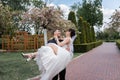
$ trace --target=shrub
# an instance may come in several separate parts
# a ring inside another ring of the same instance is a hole
[[[102,44],[102,41],[97,41],[95,42],[88,43],[82,44],[75,44],[74,47],[74,52],[78,53],[82,52],[86,52]]]
[[[74,23],[77,29],[78,29],[76,18],[75,13],[74,11],[70,11],[69,15],[68,16],[68,20],[69,20],[73,23]],[[77,34],[77,38],[75,39],[74,44],[80,44],[80,36],[81,35]]]
[[[118,40],[117,39],[116,44],[120,50],[120,40]]]
[[[74,44],[80,44],[80,34],[77,34],[77,36],[74,42]]]
[[[105,40],[105,42],[115,42],[115,40]]]

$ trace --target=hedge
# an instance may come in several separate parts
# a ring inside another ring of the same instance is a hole
[[[115,42],[115,40],[105,40],[105,42]]]
[[[116,44],[120,50],[120,40],[118,40],[117,39]]]
[[[102,44],[104,42],[100,41],[96,41],[96,42],[87,43],[83,44],[74,44],[74,52],[77,53],[81,53],[86,52]]]

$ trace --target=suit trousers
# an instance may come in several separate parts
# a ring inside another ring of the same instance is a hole
[[[66,68],[63,70],[52,79],[53,80],[58,80],[59,77],[59,80],[65,80]]]

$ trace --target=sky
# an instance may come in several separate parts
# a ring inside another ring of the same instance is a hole
[[[120,5],[120,0],[104,0],[102,1],[103,7],[113,9],[118,8]],[[52,0],[49,2],[52,2],[57,5],[62,4],[66,4],[64,5],[70,6],[75,3],[80,2],[82,2],[82,0]]]
[[[102,3],[103,19],[104,17],[103,23],[108,22],[111,20],[109,19],[111,15],[112,15],[115,10],[116,9],[120,9],[119,6],[120,8],[120,0],[103,0]],[[81,4],[82,0],[50,0],[50,5],[55,6],[56,6],[56,5],[61,7],[61,10],[63,10],[64,14],[67,16],[70,10],[70,6],[74,4],[75,3],[80,2]]]

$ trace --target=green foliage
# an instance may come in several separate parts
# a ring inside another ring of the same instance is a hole
[[[77,36],[74,42],[74,44],[80,44],[80,34],[77,34]]]
[[[77,15],[78,19],[81,15],[85,21],[86,20],[89,24],[90,23],[91,26],[100,26],[104,23],[102,22],[103,20],[103,14],[101,10],[102,8],[102,0],[92,0],[94,1],[90,0],[83,0],[83,3],[81,4],[77,3],[79,4],[75,6],[78,6],[76,7]]]
[[[95,42],[96,41],[95,34],[94,27],[91,27],[91,32],[92,42]]]
[[[5,8],[1,3],[0,6],[0,30],[1,34],[0,32],[1,36],[3,34],[8,34],[13,35],[14,31],[16,28],[14,24],[14,22],[12,18],[13,16],[13,12],[11,12],[11,8],[9,6],[5,6]]]
[[[116,44],[120,50],[120,40],[118,40],[117,39]]]
[[[84,21],[83,24],[85,29],[86,41],[88,44],[90,41],[90,36],[89,33],[90,35],[90,31],[89,27],[90,27],[86,21]]]
[[[82,52],[86,52],[102,44],[102,41],[97,41],[95,42],[88,43],[82,44],[75,44],[74,47],[74,52],[78,53]]]
[[[102,20],[103,22],[103,14],[101,10],[102,8],[102,0],[81,0],[83,1],[82,4],[79,3],[75,3],[72,7],[73,10],[76,11],[78,20],[78,29],[81,33],[80,38],[81,43],[87,43],[96,41],[95,33],[93,25],[94,26],[98,26],[96,27],[100,26],[99,27],[103,24]]]
[[[68,13],[68,20],[69,20],[75,24],[77,28],[77,26],[76,17],[74,12],[73,11],[70,11],[69,15]]]
[[[106,42],[115,42],[117,40],[103,40]]]
[[[28,0],[1,0],[1,2],[5,7],[6,5],[11,7],[13,11],[14,10],[25,10],[27,5],[30,5],[30,1]]]
[[[84,21],[83,21],[82,25],[83,23],[83,25],[81,29],[83,30],[81,32],[83,33],[81,33],[83,37],[83,43],[87,43],[87,33],[86,29],[87,29],[86,23],[88,22]]]
[[[34,6],[40,8],[41,8],[45,6],[43,0],[31,0]]]
[[[91,32],[92,34],[91,30],[91,27],[89,23],[87,23],[88,31],[88,43],[92,42],[92,37]]]
[[[94,28],[90,26],[90,25],[86,20],[85,22],[81,16],[78,21],[78,28],[81,33],[80,36],[80,42],[82,43],[86,43],[95,42],[96,40],[95,35]]]
[[[86,37],[85,32],[85,28],[83,24],[83,22],[84,22],[82,17],[80,17],[78,21],[78,30],[81,32],[80,37],[80,43],[86,43]]]
[[[100,31],[96,33],[97,37],[97,39],[101,40],[100,39],[107,41],[111,41],[110,42],[115,40],[120,39],[119,31],[118,33],[114,28],[110,27],[112,28],[108,28],[103,31],[100,32]]]
[[[78,28],[77,25],[76,17],[74,12],[72,11],[71,10],[68,16],[68,20],[69,20],[75,24],[76,28]],[[75,39],[74,44],[80,44],[80,34],[77,34],[77,38]]]

